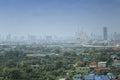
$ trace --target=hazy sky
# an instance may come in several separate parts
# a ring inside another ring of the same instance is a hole
[[[115,31],[120,32],[120,0],[0,0],[0,34],[8,34],[25,35],[29,34],[34,35],[50,35],[69,36],[73,36],[78,29],[85,29],[83,30],[90,34],[91,33],[101,34],[102,36],[102,28],[103,26],[107,26],[109,28],[109,32],[113,32]]]

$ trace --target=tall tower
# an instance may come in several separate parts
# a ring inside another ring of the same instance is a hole
[[[11,34],[8,34],[6,37],[6,41],[11,41]]]
[[[103,38],[104,40],[108,40],[108,32],[107,27],[103,27]]]
[[[87,35],[83,30],[82,28],[81,31],[80,31],[76,33],[77,39],[78,42],[81,43],[86,43],[87,37]]]

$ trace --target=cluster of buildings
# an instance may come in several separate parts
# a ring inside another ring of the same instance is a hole
[[[117,67],[115,68],[120,68],[120,57],[117,56],[117,55],[113,55],[111,56],[113,63],[112,61],[112,66]]]
[[[9,34],[8,35],[4,36],[6,35],[0,35],[0,44],[6,45],[10,45],[11,43],[11,45],[22,44],[37,43],[51,43],[53,41],[53,37],[51,36],[44,36],[44,37],[32,35],[24,36],[16,36]],[[56,37],[56,39],[57,39],[57,38]]]
[[[98,62],[94,61],[90,62],[89,65],[85,65],[85,63],[81,61],[76,62],[73,66],[75,67],[75,75],[73,76],[73,80],[118,80],[118,78],[116,79],[117,76],[119,76],[111,72],[111,67],[112,67],[116,68],[120,70],[120,57],[119,57],[116,55],[111,55],[110,59],[111,59],[112,62],[111,65],[106,64],[109,62],[105,61],[104,62],[102,61]],[[119,77],[120,79],[120,76]]]
[[[79,33],[78,31],[75,36],[71,37],[62,37],[47,35],[43,37],[39,36],[32,35],[24,36],[14,36],[10,34],[9,34],[5,36],[1,36],[0,34],[0,43],[13,43],[15,42],[20,43],[18,42],[25,43],[59,43],[57,44],[62,43],[73,43],[77,44],[75,43],[79,44],[77,43],[82,44],[96,45],[105,46],[119,46],[120,44],[120,34],[116,32],[112,33],[114,34],[109,35],[108,33],[108,29],[107,27],[103,27],[103,34],[100,36],[97,35],[92,33],[91,35],[87,35],[86,32],[85,33],[82,29]]]
[[[112,77],[114,77],[112,73],[108,73],[107,75],[93,75],[85,76],[83,77],[78,75],[74,76],[73,80],[111,80]]]
[[[82,43],[80,44],[85,44],[98,45],[104,45],[109,46],[107,45],[113,46],[120,45],[120,34],[116,32],[112,33],[113,34],[108,34],[108,28],[107,27],[103,27],[103,34],[98,36],[98,35],[92,33],[92,34],[88,36],[84,31],[78,32],[77,33],[77,42]]]

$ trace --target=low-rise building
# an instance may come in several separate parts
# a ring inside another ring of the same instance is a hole
[[[106,71],[110,69],[107,68],[95,68],[94,70],[98,72],[99,71]]]
[[[88,75],[81,77],[82,76],[73,77],[73,80],[110,80],[108,76],[106,75]]]
[[[120,67],[120,60],[114,60],[113,64],[111,65],[115,67]]]
[[[108,62],[98,62],[98,67],[101,68],[105,68],[106,67],[106,63]]]
[[[84,66],[84,62],[80,61],[76,62],[73,66],[75,67],[80,66]]]
[[[107,76],[110,78],[108,79],[112,79],[111,80],[116,78],[114,74],[112,73],[107,73]]]
[[[118,57],[118,55],[114,54],[113,56],[112,54],[110,58],[114,59]]]
[[[89,66],[90,68],[94,68],[98,66],[97,65],[96,61],[94,61],[90,63]]]

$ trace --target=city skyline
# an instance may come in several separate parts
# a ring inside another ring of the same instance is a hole
[[[11,1],[5,0],[0,0],[0,34],[7,35],[7,34],[18,35],[31,35],[44,36],[48,35],[55,36],[53,35],[60,36],[74,36],[77,31],[82,29],[88,34],[94,33],[95,34],[103,36],[102,35],[102,29],[104,26],[108,27],[108,33],[120,32],[119,31],[120,27],[119,29],[120,23],[119,25],[120,18],[119,13],[120,15],[120,4],[119,6],[120,1],[118,0],[90,0],[92,1],[86,0],[42,0],[9,0]]]

